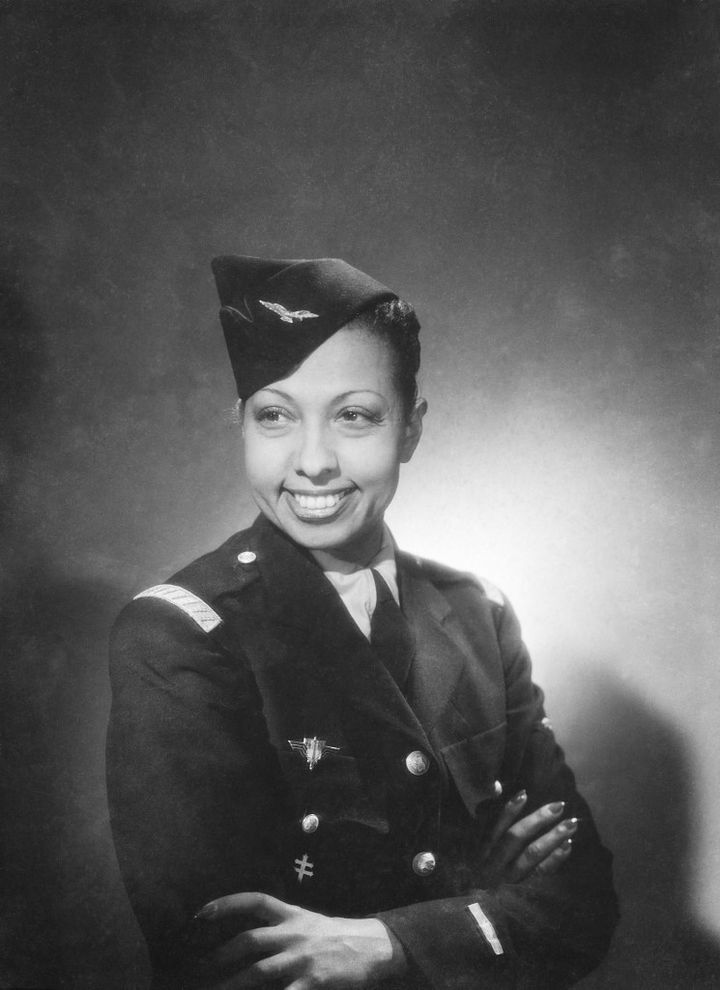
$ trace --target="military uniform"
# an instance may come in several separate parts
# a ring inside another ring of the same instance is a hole
[[[403,987],[460,990],[481,987],[563,988],[594,967],[606,950],[617,916],[609,859],[549,726],[512,609],[499,592],[466,574],[398,552],[397,567],[402,609],[412,634],[411,654],[401,682],[390,675],[313,558],[261,516],[254,525],[125,608],[114,630],[111,654],[113,699],[108,741],[108,781],[111,817],[121,869],[160,982],[180,988],[196,948],[191,920],[203,903],[226,894],[257,889],[315,910],[339,916],[377,916],[397,935],[410,963]],[[566,801],[566,815],[583,819],[571,854],[557,874],[489,888],[483,877],[483,856],[492,824],[505,800],[523,787],[529,792],[526,812],[552,801]]]

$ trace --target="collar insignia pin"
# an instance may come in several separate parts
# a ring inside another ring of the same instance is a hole
[[[312,318],[318,318],[318,314],[305,310],[291,311],[280,304],[266,301],[259,299],[259,303],[269,310],[278,315],[282,321],[291,324]]]
[[[327,752],[338,752],[341,747],[328,745],[325,740],[319,738],[315,737],[305,737],[301,740],[287,740],[293,751],[303,754],[309,769],[311,772]]]

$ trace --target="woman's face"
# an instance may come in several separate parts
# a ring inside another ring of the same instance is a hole
[[[349,323],[316,349],[291,375],[256,392],[245,403],[243,421],[246,472],[255,500],[263,513],[297,543],[309,549],[322,550],[364,565],[379,551],[384,513],[396,490],[400,464],[409,460],[419,440],[426,403],[421,399],[408,417],[393,378],[393,355],[382,339]]]

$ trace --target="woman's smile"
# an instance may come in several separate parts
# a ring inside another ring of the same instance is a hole
[[[292,510],[300,519],[311,522],[315,521],[323,522],[331,518],[344,509],[346,501],[355,489],[354,486],[326,492],[297,491],[285,487],[284,492],[288,498],[288,503]]]

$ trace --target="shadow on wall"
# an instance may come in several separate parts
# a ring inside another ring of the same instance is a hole
[[[3,249],[0,254],[0,469],[7,486],[0,513],[0,809],[0,988],[132,988],[146,985],[140,941],[121,886],[107,820],[104,777],[104,740],[109,700],[107,672],[107,631],[126,593],[101,582],[62,576],[46,546],[45,522],[38,494],[46,495],[52,479],[42,479],[35,455],[44,441],[53,398],[43,347],[44,331],[25,300],[21,283],[22,259]]]
[[[574,702],[573,726],[568,735],[568,755],[597,818],[603,839],[615,855],[615,876],[622,917],[610,954],[601,968],[581,983],[583,990],[682,990],[707,990],[720,986],[720,944],[694,919],[691,903],[691,870],[697,817],[693,803],[693,771],[685,745],[677,731],[616,678],[602,669],[583,669],[582,688]]]

